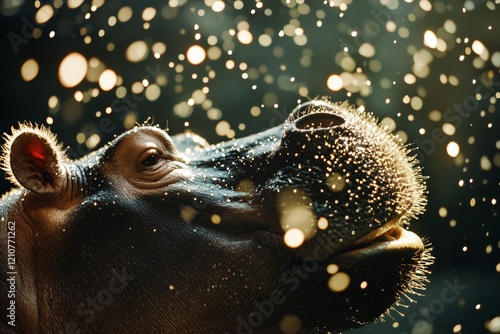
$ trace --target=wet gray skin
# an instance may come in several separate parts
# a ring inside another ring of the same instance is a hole
[[[409,220],[423,211],[425,190],[419,170],[395,137],[377,125],[372,116],[347,106],[316,99],[298,106],[284,124],[252,136],[211,146],[193,133],[170,137],[158,127],[142,126],[126,132],[95,153],[75,161],[67,159],[51,132],[25,125],[8,136],[4,149],[3,167],[16,188],[1,199],[1,258],[5,260],[9,232],[15,225],[15,327],[8,324],[11,318],[2,316],[2,332],[15,333],[317,333],[337,332],[369,323],[391,308],[403,296],[423,287],[427,266],[432,260],[421,239],[407,229]],[[1,261],[1,296],[7,296],[13,287],[6,261]],[[9,301],[2,297],[2,309],[9,307]]]

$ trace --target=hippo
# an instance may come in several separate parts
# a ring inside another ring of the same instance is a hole
[[[429,243],[408,229],[410,221],[423,212],[426,201],[425,179],[409,149],[393,134],[379,125],[373,115],[344,103],[334,103],[325,97],[298,104],[283,124],[257,134],[212,145],[193,132],[169,136],[166,130],[147,122],[120,135],[103,147],[78,160],[69,159],[55,135],[43,126],[21,124],[9,134],[3,147],[2,167],[14,187],[0,201],[1,233],[0,237],[2,316],[0,324],[2,333],[190,333],[239,334],[262,333],[336,333],[368,324],[406,302],[426,284],[432,259]]]

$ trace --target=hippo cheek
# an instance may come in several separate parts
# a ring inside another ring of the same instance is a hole
[[[112,206],[113,212],[100,210],[91,203],[82,206],[73,226],[66,229],[63,249],[57,257],[56,266],[61,280],[79,282],[79,287],[83,292],[76,294],[78,302],[87,300],[85,291],[92,291],[94,283],[100,288],[108,282],[111,270],[123,271],[130,277],[122,293],[114,295],[116,302],[109,311],[125,314],[131,314],[156,324],[175,320],[181,323],[183,314],[188,314],[192,320],[211,328],[220,322],[233,323],[238,316],[250,313],[253,299],[263,299],[270,294],[269,289],[278,281],[285,268],[276,268],[277,264],[284,262],[281,254],[271,255],[270,247],[260,240],[267,238],[258,234],[267,232],[242,231],[207,222],[213,212],[221,213],[221,208],[209,205],[201,207],[181,199],[186,195],[172,190],[168,195],[148,196],[132,201],[122,201],[118,193],[106,195],[116,202]],[[59,296],[75,296],[72,285],[64,285]],[[191,216],[180,213],[192,204]],[[235,211],[231,218],[239,219],[243,213]],[[207,329],[206,333],[221,333],[221,330]],[[84,270],[86,281],[80,281]],[[134,307],[130,308],[130,300],[134,300]],[[95,316],[106,316],[104,311]]]

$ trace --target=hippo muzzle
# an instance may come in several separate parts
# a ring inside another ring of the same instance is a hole
[[[18,247],[30,248],[19,267],[21,287],[27,289],[19,305],[19,318],[24,322],[13,332],[47,333],[51,332],[212,333],[316,333],[337,332],[367,324],[389,310],[405,296],[425,286],[428,263],[432,262],[428,245],[408,229],[409,221],[422,212],[425,204],[425,184],[415,160],[394,135],[377,125],[373,116],[344,104],[335,104],[325,100],[315,100],[300,104],[283,124],[255,135],[214,145],[191,133],[170,136],[155,126],[139,126],[119,136],[105,147],[79,160],[68,160],[49,131],[24,126],[8,137],[3,165],[9,177],[18,188],[2,198],[1,210],[2,222],[15,221],[20,230]]]

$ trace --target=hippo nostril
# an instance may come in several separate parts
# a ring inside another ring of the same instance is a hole
[[[329,128],[337,126],[340,126],[346,122],[343,118],[331,113],[321,112],[317,112],[315,113],[311,113],[303,116],[296,120],[295,127],[300,130],[316,129],[325,128]]]

